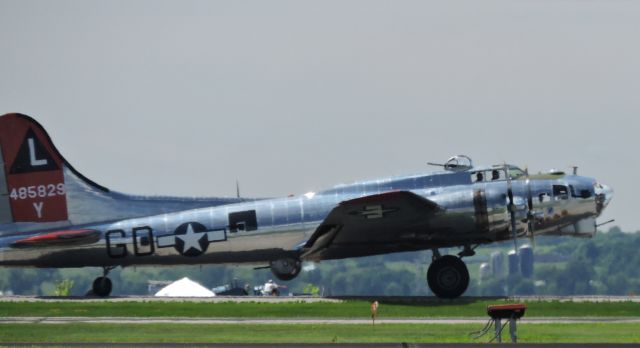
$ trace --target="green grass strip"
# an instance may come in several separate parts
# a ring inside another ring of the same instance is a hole
[[[0,302],[0,316],[18,317],[23,316],[42,316],[49,317],[72,316],[101,317],[111,316],[124,317],[204,317],[208,318],[223,317],[252,318],[368,318],[371,306],[365,301],[349,301],[342,303],[249,303],[171,302],[92,302],[70,301],[68,302]],[[455,301],[437,301],[412,305],[388,303],[381,303],[379,311],[380,318],[419,318],[442,317],[482,317],[486,315],[486,305],[509,303],[503,300],[485,300],[471,301],[457,300]],[[527,317],[640,317],[640,303],[626,302],[582,303],[550,301],[528,301]]]
[[[213,324],[209,325],[191,324],[0,324],[0,344],[10,342],[61,342],[85,343],[93,342],[136,343],[146,342],[151,343],[173,342],[186,343],[327,343],[331,342],[352,343],[396,342],[419,343],[457,343],[488,342],[488,336],[474,342],[469,333],[480,329],[482,325],[462,324],[379,324],[374,327],[370,325],[300,324],[261,324],[257,325],[235,324]],[[640,324],[588,323],[590,324],[519,324],[519,342],[542,343],[640,343]],[[503,340],[508,339],[506,332]]]

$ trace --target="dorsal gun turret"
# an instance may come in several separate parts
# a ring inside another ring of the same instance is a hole
[[[457,172],[469,170],[473,168],[473,164],[471,158],[465,155],[457,155],[450,158],[443,164],[432,163],[430,162],[428,163],[429,165],[440,166],[444,168],[447,171]]]

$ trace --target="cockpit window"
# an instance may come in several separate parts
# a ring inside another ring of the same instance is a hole
[[[497,166],[497,165],[490,169],[482,171],[471,172],[471,180],[473,183],[480,182],[503,181],[507,179],[505,170],[503,166]],[[519,168],[515,166],[509,166],[508,168],[509,175],[512,180],[515,180],[525,176],[525,172]]]
[[[561,185],[553,185],[553,194],[556,200],[564,200],[568,199],[568,190],[567,186]]]
[[[572,197],[577,198],[581,198],[586,199],[591,197],[591,191],[587,189],[580,189],[576,190],[573,185],[570,185],[569,188],[571,192]]]
[[[506,176],[504,170],[500,169],[494,169],[492,170],[488,170],[475,172],[471,173],[471,181],[474,183],[478,182],[501,181],[505,180]]]
[[[484,173],[482,172],[476,172],[471,174],[471,178],[472,182],[481,182],[485,181]]]
[[[490,172],[491,174],[491,181],[496,181],[503,180],[505,179],[505,175],[504,171],[496,169],[495,169]]]

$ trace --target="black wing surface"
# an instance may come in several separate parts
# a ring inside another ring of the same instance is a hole
[[[429,222],[434,213],[440,210],[436,203],[413,193],[406,191],[394,191],[385,193],[367,196],[342,202],[331,211],[304,246],[302,252],[302,258],[308,260],[336,259],[350,257],[371,255],[402,251],[420,250],[429,237]]]

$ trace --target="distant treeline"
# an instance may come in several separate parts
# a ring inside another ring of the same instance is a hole
[[[494,275],[479,282],[479,267],[482,262],[490,262],[490,254],[498,250],[505,254],[514,247],[512,242],[487,245],[479,247],[475,256],[464,259],[471,273],[471,283],[465,295],[504,295],[509,294],[532,295],[586,295],[590,294],[611,295],[640,294],[640,233],[624,233],[615,226],[607,232],[600,232],[592,239],[564,237],[537,237],[534,244],[534,272],[532,277],[526,278],[518,274]],[[312,265],[306,264],[300,275],[291,282],[278,282],[287,286],[286,292],[299,293],[318,292],[325,295],[429,295],[425,276],[431,257],[431,251],[422,251],[324,262]],[[149,281],[176,280],[186,276],[210,288],[230,283],[251,289],[271,279],[277,281],[268,269],[254,270],[254,266],[201,265],[203,266],[137,267],[118,268],[109,274],[114,284],[113,295],[149,295]],[[90,289],[93,279],[101,274],[100,268],[63,269],[0,268],[0,292],[24,295],[54,295],[62,282],[73,283],[71,294],[82,295]],[[529,240],[519,240],[519,244],[529,243]],[[459,250],[449,249],[449,253],[454,254]]]

